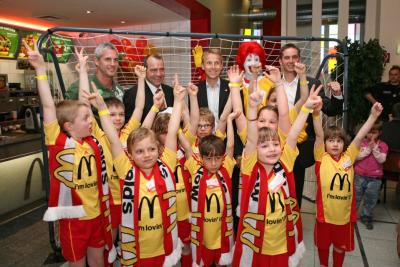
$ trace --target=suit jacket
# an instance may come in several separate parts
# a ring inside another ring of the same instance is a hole
[[[227,101],[229,96],[230,90],[228,85],[229,83],[227,80],[221,79],[220,80],[219,105],[218,114],[219,118],[220,117],[222,113]],[[206,85],[206,81],[201,81],[198,85],[199,90],[197,96],[199,107],[208,107],[207,90]]]
[[[130,118],[134,110],[137,90],[137,85],[136,85],[126,91],[124,95],[123,102],[125,106],[125,117],[126,123]],[[153,104],[153,95],[146,81],[145,84],[145,103],[143,111],[143,115],[141,121],[143,123],[144,119],[150,110]],[[174,99],[173,92],[173,88],[167,85],[163,84],[161,86],[163,90],[165,97],[166,102],[168,107],[172,107],[173,105]]]
[[[308,139],[304,142],[298,145],[299,153],[297,160],[305,168],[314,165],[314,156],[313,151],[315,139],[315,135],[312,116],[309,116],[307,120],[307,126],[306,131],[308,135]],[[332,96],[331,98],[326,97],[324,90],[321,90],[319,94],[323,101],[323,106],[322,110],[325,114],[329,116],[333,116],[341,114],[343,110],[343,99],[338,99]],[[315,84],[316,89],[321,83],[320,81],[307,76],[308,86],[310,88]],[[297,102],[300,97],[300,81],[297,87],[295,102]]]

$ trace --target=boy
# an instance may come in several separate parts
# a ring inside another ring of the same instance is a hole
[[[109,212],[107,175],[105,165],[105,157],[101,143],[103,142],[97,132],[92,132],[92,123],[95,124],[89,107],[81,101],[63,101],[55,105],[51,94],[50,86],[47,79],[45,62],[39,53],[36,44],[33,51],[25,42],[24,45],[28,51],[29,62],[36,70],[39,94],[43,108],[46,142],[49,152],[49,165],[51,178],[50,187],[49,206],[44,216],[45,221],[60,221],[60,237],[62,254],[71,266],[85,266],[87,260],[90,266],[104,266],[103,256],[104,246],[109,252],[108,262],[113,262],[117,253],[112,243],[111,230],[111,222]]]

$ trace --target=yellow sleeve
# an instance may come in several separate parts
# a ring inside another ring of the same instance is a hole
[[[325,152],[325,144],[323,143],[321,144],[317,147],[314,146],[314,155],[315,161],[321,161],[323,156]]]
[[[254,167],[257,162],[257,152],[255,149],[255,151],[250,154],[251,155],[244,156],[242,157],[241,164],[241,173],[245,174],[246,175],[250,175]]]
[[[291,148],[289,145],[285,144],[283,148],[282,154],[280,158],[281,161],[285,166],[288,170],[290,172],[294,171],[293,170],[294,164],[297,157],[299,153],[297,146],[296,145],[295,149]]]
[[[190,158],[185,161],[185,168],[188,170],[191,175],[191,176],[195,175],[200,167],[201,167],[201,163],[196,159],[192,156]]]
[[[359,148],[357,148],[357,146],[352,143],[351,143],[347,149],[345,153],[346,154],[350,157],[351,161],[354,163],[359,153]]]
[[[247,140],[247,128],[246,126],[243,130],[237,133],[239,137],[242,142],[243,145],[245,145]]]
[[[278,135],[281,146],[282,148],[286,142],[287,136],[287,134],[286,134],[282,131],[280,127],[278,127]]]
[[[60,133],[60,128],[57,120],[56,120],[49,123],[45,123],[44,125],[45,141],[46,145],[54,145],[57,138]]]
[[[125,179],[126,176],[128,172],[132,167],[132,164],[130,160],[127,156],[125,152],[121,152],[113,161],[114,167],[117,173],[118,177],[122,178],[120,179]]]
[[[233,157],[226,156],[224,159],[223,166],[228,172],[229,175],[232,179],[232,175],[234,167],[236,163],[236,162]]]
[[[93,116],[92,125],[92,135],[97,139],[102,139],[105,135],[105,134],[101,128],[99,126],[95,118]]]
[[[162,154],[161,159],[172,171],[174,171],[176,167],[177,163],[177,152],[170,149],[166,147],[165,147]]]
[[[184,131],[184,134],[186,138],[191,146],[196,142],[197,136],[192,134],[189,129],[190,127],[189,123],[185,128],[188,130]]]
[[[121,142],[126,142],[127,139],[131,132],[140,127],[141,124],[140,123],[136,118],[132,117],[128,122],[121,130],[120,134],[120,138]]]
[[[226,136],[226,132],[225,134],[223,133],[218,129],[219,130],[217,130],[215,135],[223,140],[225,140]]]

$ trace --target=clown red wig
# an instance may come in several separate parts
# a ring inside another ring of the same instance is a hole
[[[263,48],[259,43],[255,42],[243,42],[239,47],[237,54],[237,63],[242,71],[244,68],[244,63],[246,59],[246,57],[250,54],[255,54],[259,56],[260,62],[263,67],[265,64],[266,57],[265,52]]]

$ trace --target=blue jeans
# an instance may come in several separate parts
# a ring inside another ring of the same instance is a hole
[[[365,176],[355,175],[355,182],[356,200],[357,210],[359,207],[362,199],[364,196],[364,207],[362,212],[362,216],[372,218],[372,211],[376,205],[378,198],[379,198],[382,181],[381,179]]]

